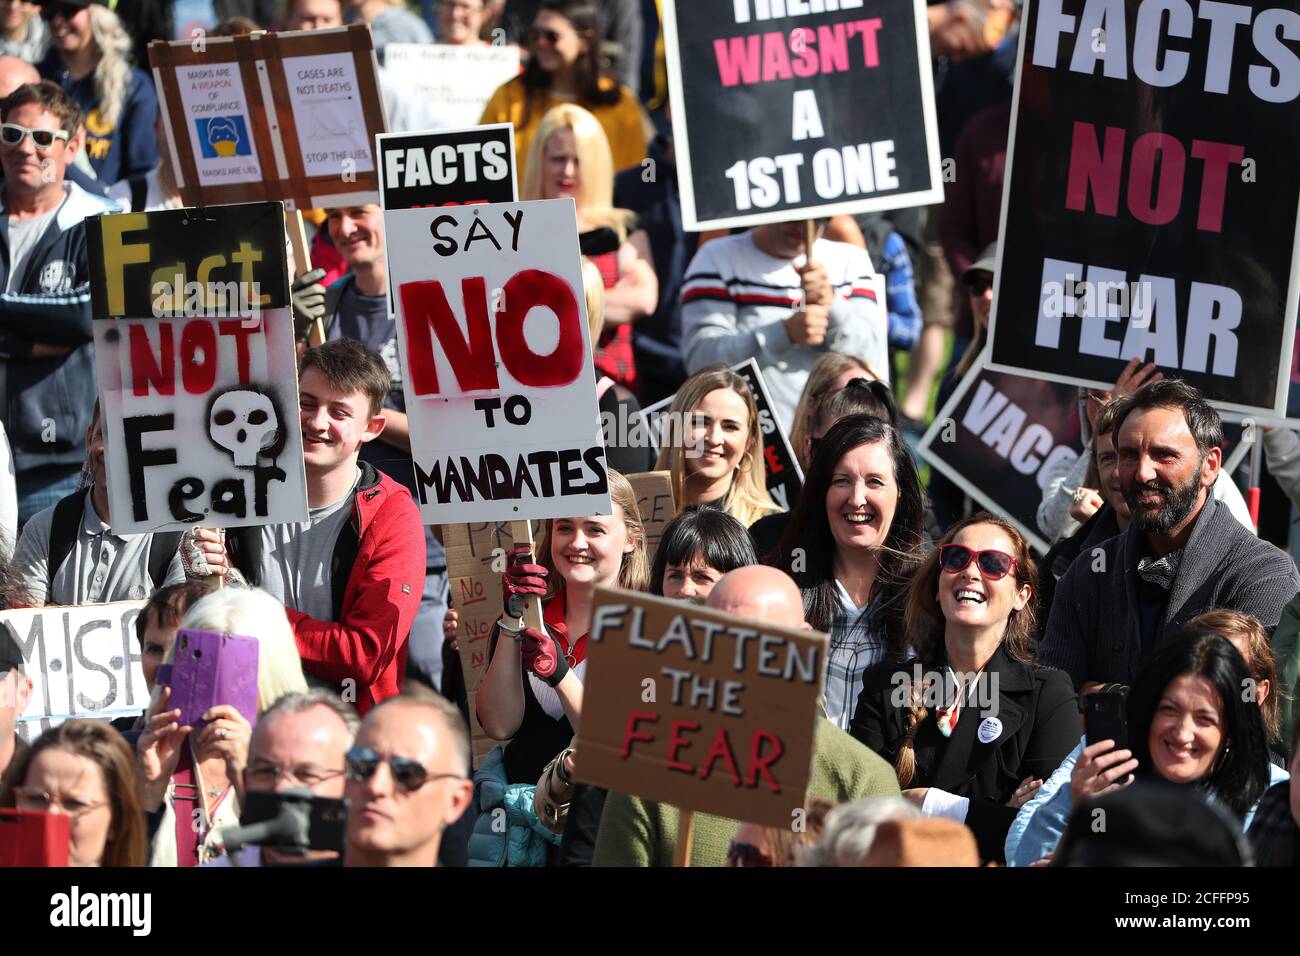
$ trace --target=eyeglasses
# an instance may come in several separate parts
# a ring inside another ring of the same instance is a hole
[[[726,861],[728,866],[735,867],[771,867],[775,865],[770,857],[751,844],[745,843],[738,843],[733,841],[729,847]]]
[[[54,796],[46,791],[36,788],[16,787],[14,791],[18,808],[43,812],[49,812],[51,806],[59,806],[69,818],[75,819],[108,804],[107,800],[91,803]]]
[[[430,781],[441,779],[465,779],[462,775],[451,773],[433,773],[417,761],[408,758],[398,757],[385,758],[370,748],[358,747],[349,751],[345,756],[347,778],[352,782],[361,782],[371,780],[381,763],[387,763],[393,778],[400,787],[409,792],[417,790]]]
[[[345,769],[329,770],[308,765],[295,768],[284,767],[269,763],[250,766],[247,771],[249,782],[255,782],[260,786],[274,787],[282,777],[310,788],[345,773]]]
[[[43,5],[41,9],[41,14],[42,18],[48,21],[57,16],[61,17],[66,20],[70,20],[87,7],[69,3],[60,3],[54,4]]]
[[[69,132],[60,130],[34,129],[11,123],[0,124],[0,141],[9,146],[19,146],[27,135],[31,136],[34,144],[38,149],[45,150],[51,148],[55,140],[69,141]]]
[[[1016,567],[1017,562],[1014,557],[1004,552],[990,549],[975,551],[965,546],[956,544],[949,544],[939,547],[939,561],[942,571],[953,574],[960,573],[969,565],[972,559],[976,560],[980,573],[990,580],[998,580],[1004,577]]]
[[[556,31],[547,29],[541,29],[534,27],[529,29],[528,34],[528,38],[530,45],[544,41],[545,45],[550,46],[556,46],[562,38],[562,34]]]

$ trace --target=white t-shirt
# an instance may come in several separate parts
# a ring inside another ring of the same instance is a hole
[[[20,220],[10,216],[8,226],[8,237],[10,253],[10,262],[5,292],[11,292],[25,268],[27,260],[61,207],[62,204],[36,218]]]

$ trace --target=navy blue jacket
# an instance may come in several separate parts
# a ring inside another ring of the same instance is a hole
[[[107,186],[134,176],[143,176],[157,166],[159,158],[155,125],[158,103],[153,81],[149,75],[137,68],[132,69],[128,93],[120,115],[113,126],[107,125],[100,116],[95,91],[93,72],[79,80],[73,80],[53,49],[38,67],[43,77],[58,83],[82,109],[86,134],[85,151],[97,178]]]
[[[0,294],[0,357],[6,358],[4,419],[17,473],[49,465],[81,466],[85,456],[84,437],[96,398],[96,379],[92,345],[91,302],[84,218],[118,210],[108,200],[94,197],[70,182],[64,184],[69,194],[37,244],[9,293]],[[10,260],[7,195],[0,192],[0,290],[8,284]],[[32,344],[36,342],[72,347],[70,354],[51,358],[31,358]]]

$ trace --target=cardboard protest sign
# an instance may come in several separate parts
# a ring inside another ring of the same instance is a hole
[[[766,473],[766,487],[775,502],[784,510],[789,510],[798,499],[804,477],[788,439],[775,412],[758,364],[753,358],[731,367],[732,371],[744,378],[750,386],[758,411],[760,430],[763,442],[763,460]],[[641,413],[643,428],[647,429],[654,444],[661,447],[663,439],[663,415],[670,408],[675,396],[671,396],[644,408]],[[682,434],[675,425],[670,434]]]
[[[25,673],[34,684],[27,708],[18,716],[17,731],[29,742],[48,729],[72,717],[91,717],[108,720],[143,712],[149,703],[141,662],[140,646],[135,633],[135,620],[146,602],[132,602],[0,611],[0,623],[14,636],[22,652]]]
[[[645,533],[645,545],[648,563],[652,564],[665,527],[676,517],[676,509],[672,493],[671,473],[667,471],[656,471],[636,474],[626,476],[637,498],[638,509]]]
[[[1070,386],[986,370],[977,364],[964,378],[923,437],[917,452],[989,511],[1008,517],[1040,552],[1047,552],[1050,543],[1043,539],[1037,525],[1037,513],[1047,474],[1060,464],[1076,459],[1082,452],[1077,389]]]
[[[384,64],[387,75],[424,99],[437,104],[452,126],[470,126],[478,123],[489,100],[497,89],[519,74],[521,66],[521,49],[513,45],[470,46],[466,45],[388,43],[384,49]]]
[[[1140,356],[1190,383],[1225,409],[1279,415],[1285,412],[1300,284],[1295,225],[1300,202],[1300,60],[1279,32],[1294,40],[1297,2],[1259,5],[1228,4],[1212,12],[1147,0],[1118,5],[1101,0],[1045,0],[1025,5],[1002,213],[1001,242],[991,325],[991,368],[1084,385],[1110,387],[1129,358]]]
[[[502,613],[501,580],[507,556],[513,546],[510,522],[484,522],[472,524],[450,524],[443,526],[443,540],[446,553],[452,606],[460,613],[456,637],[471,715],[475,715],[475,698],[489,662],[488,645],[493,626]],[[476,757],[480,757],[497,744],[482,731],[476,717],[472,717],[470,727]]]
[[[684,603],[622,590],[598,588],[594,604],[576,767],[580,781],[679,807],[768,826],[789,827],[794,811],[803,806],[812,763],[813,742],[826,663],[826,635],[770,626]]]
[[[397,300],[398,336],[418,498],[426,524],[533,519],[612,513],[580,268],[575,207],[570,199],[521,203],[386,211],[388,275]]]
[[[380,161],[381,204],[385,210],[511,202],[517,201],[514,140],[512,124],[495,124],[478,127],[434,132],[390,133],[377,136],[376,150]]]
[[[741,0],[725,3],[664,0],[663,22],[683,224],[687,230],[705,230],[931,204],[943,201],[925,5],[908,0],[844,0],[822,3]]]
[[[365,23],[337,29],[256,34],[169,43],[154,41],[148,49],[172,166],[183,201],[190,206],[283,200],[289,210],[377,203],[378,181],[372,148],[374,137],[387,129],[372,40]]]
[[[185,529],[189,526],[234,527],[307,520],[307,504],[297,388],[297,366],[287,277],[282,206],[274,202],[105,216],[87,219],[96,367],[103,419],[109,502],[116,534]]]

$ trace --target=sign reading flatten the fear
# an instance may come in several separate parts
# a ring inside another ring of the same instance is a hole
[[[418,497],[424,522],[437,524],[548,518],[610,513],[611,508],[580,266],[575,207],[570,199],[472,206],[386,210],[387,253],[399,324],[399,343]]]
[[[297,389],[296,357],[289,300],[282,204],[250,204],[104,216],[87,219],[97,376],[103,419],[110,510],[115,533],[136,533],[182,529],[190,525],[233,527],[306,520],[307,508]]]
[[[1294,0],[1250,4],[1195,0],[1035,0],[1026,4],[1003,206],[1000,258],[991,324],[991,368],[1078,384],[1108,387],[1133,356],[1155,362],[1227,409],[1266,414],[1285,412],[1300,281],[1296,232],[1300,193],[1300,5]]]

